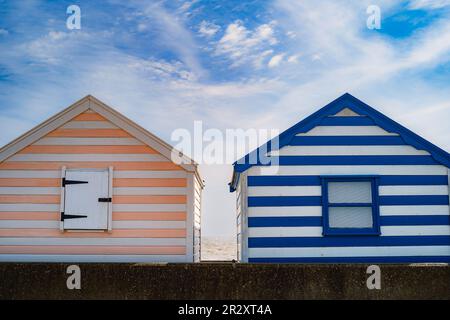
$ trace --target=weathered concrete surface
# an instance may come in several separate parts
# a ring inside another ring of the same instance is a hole
[[[18,263],[0,263],[0,299],[445,299],[450,300],[450,266],[423,266],[381,265],[381,290],[368,290],[366,284],[367,277],[366,270],[368,265],[335,265],[253,264],[220,264],[214,263],[157,265],[133,264],[79,264],[81,271],[81,290],[68,290],[66,286],[67,277],[66,270],[70,264]]]

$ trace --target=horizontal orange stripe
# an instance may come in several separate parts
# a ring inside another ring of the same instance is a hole
[[[0,178],[0,187],[60,187],[61,185],[61,179],[49,178]]]
[[[60,202],[60,195],[0,195],[0,203],[23,203],[44,204],[59,204]]]
[[[48,137],[130,137],[132,136],[122,129],[56,129],[45,136]]]
[[[113,212],[112,217],[113,221],[134,220],[150,220],[171,221],[186,221],[186,212]]]
[[[113,186],[116,187],[186,187],[188,181],[184,178],[127,178],[117,178],[113,180]]]
[[[186,238],[186,229],[114,229],[111,233],[105,232],[62,232],[56,229],[0,229],[0,237],[57,237],[80,238],[103,238],[107,237],[118,238]]]
[[[0,169],[7,170],[60,170],[62,166],[66,166],[68,168],[108,168],[109,166],[113,166],[115,170],[137,170],[135,171],[144,170],[181,170],[181,167],[171,162],[66,162],[57,161],[53,162],[4,162],[0,163]]]
[[[60,218],[60,213],[58,212],[0,212],[0,220],[59,220]]]
[[[185,254],[185,247],[159,246],[0,246],[0,254],[138,254],[158,254],[162,255],[175,254]]]
[[[126,145],[122,146],[118,145],[117,146],[113,145],[112,146],[106,145],[91,146],[65,145],[33,145],[25,148],[20,151],[21,154],[153,154],[158,153],[150,147],[143,145],[132,145],[128,146]]]
[[[182,204],[186,203],[186,195],[135,195],[137,196],[129,195],[118,195],[113,197],[113,203],[116,204]]]
[[[105,118],[97,113],[83,113],[79,115],[72,119],[72,121],[101,121],[108,120]]]

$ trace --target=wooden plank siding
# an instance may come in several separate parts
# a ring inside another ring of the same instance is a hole
[[[81,261],[126,261],[151,262],[155,261],[168,262],[184,262],[186,256],[187,216],[187,198],[190,191],[187,187],[187,178],[195,173],[188,172],[158,152],[107,120],[104,116],[90,110],[80,114],[0,163],[0,261],[16,260],[25,261],[73,261],[72,257],[80,257]],[[59,231],[60,208],[61,169],[64,165],[67,169],[78,168],[87,168],[92,169],[113,167],[112,231],[108,232],[88,231],[84,232],[68,231],[63,232]]]
[[[293,133],[294,137],[288,144],[271,154],[285,160],[275,171],[272,166],[253,165],[240,174],[240,179],[236,187],[238,241],[239,259],[244,262],[305,263],[352,263],[433,262],[450,262],[450,244],[449,169],[433,159],[427,150],[420,150],[402,140],[394,146],[390,139],[400,135],[395,132],[390,132],[370,122],[369,118],[353,113],[353,117],[327,116],[317,125],[305,132]],[[327,236],[323,234],[321,176],[357,175],[378,176],[378,183],[381,236]]]
[[[194,204],[193,228],[194,229],[193,236],[193,261],[198,263],[201,259],[201,216],[202,194],[202,183],[196,177],[194,180],[194,201],[193,206]]]

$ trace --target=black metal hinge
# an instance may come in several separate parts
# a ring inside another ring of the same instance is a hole
[[[98,202],[112,202],[112,198],[98,198]]]
[[[67,219],[72,219],[83,218],[87,218],[87,215],[73,215],[67,214],[67,215],[63,212],[61,212],[61,221],[63,221]]]
[[[83,181],[71,180],[67,180],[64,178],[62,178],[62,186],[65,187],[66,185],[75,184],[86,184],[89,182],[87,181]]]

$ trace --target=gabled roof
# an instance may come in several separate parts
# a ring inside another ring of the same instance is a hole
[[[279,148],[290,144],[293,137],[299,133],[305,133],[321,123],[322,119],[328,116],[333,116],[340,112],[344,115],[351,115],[352,111],[361,116],[367,116],[371,118],[375,124],[389,132],[397,133],[405,143],[415,147],[418,149],[428,151],[436,161],[450,168],[450,157],[449,153],[436,146],[393,120],[348,93],[346,93],[288,129],[275,138],[269,141],[237,161],[233,164],[234,168],[232,180],[230,184],[230,190],[234,191],[237,185],[239,178],[239,174],[245,171],[254,165],[249,163],[249,159],[257,159],[261,148],[270,153],[272,145],[277,138]]]
[[[4,160],[31,144],[38,140],[78,115],[89,109],[95,111],[120,128],[126,131],[161,154],[168,159],[172,161],[172,157],[176,157],[176,161],[184,170],[192,172],[197,172],[197,164],[192,160],[159,138],[137,124],[123,115],[94,97],[90,95],[88,95],[27,132],[14,140],[0,149],[0,162]]]

